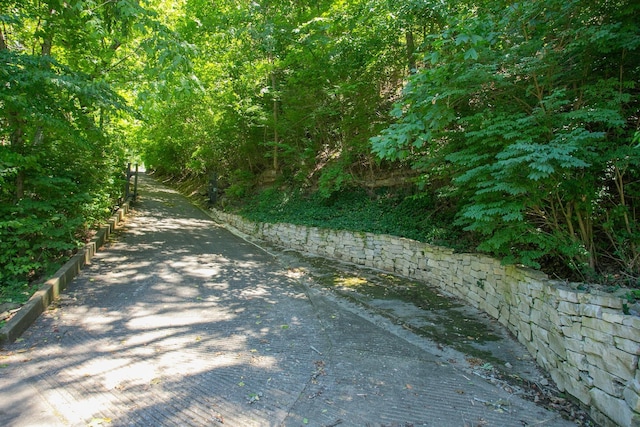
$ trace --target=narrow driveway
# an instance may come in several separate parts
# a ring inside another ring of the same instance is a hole
[[[146,177],[141,178],[140,200],[121,234],[95,257],[53,308],[44,313],[17,343],[5,346],[0,353],[0,426],[370,426],[571,426],[575,424],[455,366],[417,343],[418,338],[407,339],[374,321],[365,310],[339,304],[332,298],[308,287],[267,253],[226,231],[176,192]]]

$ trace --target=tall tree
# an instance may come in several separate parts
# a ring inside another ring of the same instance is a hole
[[[9,284],[20,284],[37,277],[48,269],[49,263],[75,247],[81,230],[110,212],[120,193],[121,182],[118,177],[124,164],[123,138],[116,128],[119,117],[132,111],[113,85],[129,80],[139,70],[134,67],[142,54],[158,55],[169,46],[170,32],[156,19],[153,11],[143,8],[136,0],[102,1],[68,0],[4,1],[0,19],[0,171],[0,289]]]

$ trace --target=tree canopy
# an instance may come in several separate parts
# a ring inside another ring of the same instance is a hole
[[[166,65],[154,57],[165,50],[167,58],[178,57],[181,47],[173,32],[159,20],[156,12],[134,0],[104,1],[10,0],[4,2],[0,15],[0,281],[2,294],[19,300],[28,295],[28,283],[48,272],[82,241],[82,237],[91,226],[109,214],[118,203],[123,183],[121,179],[127,150],[123,119],[137,116],[133,95],[144,85],[131,85],[130,81],[143,80],[149,85],[185,62],[173,59],[174,64]]]
[[[323,0],[312,2],[288,0],[101,0],[7,0],[0,16],[0,282],[20,284],[46,271],[48,263],[75,247],[79,234],[117,204],[123,164],[138,154],[149,168],[178,177],[208,177],[215,173],[227,199],[241,199],[266,186],[296,189],[327,201],[341,192],[391,185],[411,186],[412,198],[428,197],[430,209],[445,211],[452,227],[466,232],[482,251],[510,262],[570,269],[576,278],[591,279],[611,272],[636,284],[640,273],[640,232],[637,219],[640,190],[640,153],[638,89],[640,78],[640,31],[636,22],[640,7],[635,1],[544,0],[539,2],[407,0]],[[434,214],[415,203],[415,216],[429,218]]]

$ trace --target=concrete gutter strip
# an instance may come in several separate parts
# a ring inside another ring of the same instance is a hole
[[[110,235],[124,219],[129,210],[130,201],[128,199],[110,219],[105,226],[100,228],[92,240],[88,243],[66,263],[49,279],[38,290],[0,330],[0,344],[7,342],[14,342],[60,294],[79,273],[84,266],[89,263],[100,247],[104,245]]]

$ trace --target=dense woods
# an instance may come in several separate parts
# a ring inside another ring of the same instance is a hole
[[[80,244],[90,228],[110,214],[122,195],[122,176],[129,149],[126,130],[130,122],[141,117],[137,109],[135,94],[180,67],[182,62],[174,59],[184,49],[171,30],[158,19],[158,14],[134,1],[115,1],[3,0],[0,11],[0,296],[17,302],[29,296],[29,283],[53,271]],[[165,51],[166,61],[159,61],[155,56]],[[132,81],[144,81],[147,86],[131,85]]]
[[[226,202],[243,201],[263,190],[281,209],[298,208],[306,195],[329,206],[343,194],[361,194],[379,203],[394,203],[418,222],[437,216],[483,251],[509,261],[558,272],[565,277],[640,286],[640,232],[637,219],[640,200],[640,120],[638,98],[640,75],[639,3],[632,1],[545,0],[540,2],[399,0],[308,1],[290,0],[148,0],[24,0],[6,0],[0,12],[0,274],[3,289],[19,287],[46,272],[48,265],[76,246],[83,233],[117,204],[124,164],[137,155],[157,173],[205,181],[215,173]],[[391,185],[387,194],[375,189]],[[334,215],[349,216],[348,208]]]

